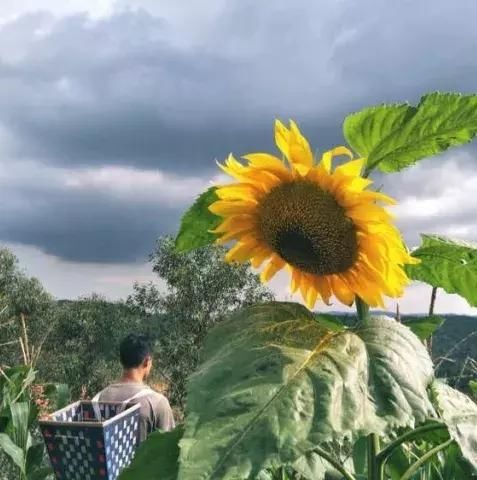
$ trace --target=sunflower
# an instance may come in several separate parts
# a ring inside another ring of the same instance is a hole
[[[218,187],[216,191],[218,198],[209,208],[211,212],[222,218],[222,223],[212,232],[218,235],[217,243],[236,242],[226,255],[228,262],[250,262],[257,269],[267,262],[261,273],[261,281],[267,282],[284,267],[291,271],[291,293],[299,290],[309,308],[313,307],[319,298],[328,304],[332,295],[346,305],[351,305],[357,296],[371,306],[383,306],[383,295],[399,297],[409,280],[403,270],[403,264],[416,263],[416,259],[410,256],[390,215],[379,203],[394,204],[394,200],[383,193],[367,190],[372,181],[361,176],[364,159],[352,160],[352,154],[346,147],[340,146],[324,153],[319,163],[315,162],[309,143],[292,120],[289,129],[277,120],[275,126],[275,142],[287,162],[267,153],[255,153],[243,156],[246,164],[237,161],[231,154],[221,167],[224,172],[234,178],[237,182]],[[333,169],[332,162],[334,156],[348,156],[350,160]]]

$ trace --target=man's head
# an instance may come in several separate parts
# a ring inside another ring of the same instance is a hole
[[[140,334],[131,333],[123,339],[120,345],[120,361],[125,371],[134,371],[141,380],[143,380],[148,377],[152,367],[152,346],[151,342],[147,336]]]

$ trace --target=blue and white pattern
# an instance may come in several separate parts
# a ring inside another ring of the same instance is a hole
[[[132,406],[119,415],[116,415],[119,405],[103,403],[99,405],[102,418],[100,423],[95,419],[91,402],[77,402],[53,415],[53,420],[40,421],[40,426],[57,480],[116,480],[121,470],[131,462],[136,448],[139,442],[139,405]]]

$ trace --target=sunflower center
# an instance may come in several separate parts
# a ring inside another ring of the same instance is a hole
[[[259,215],[259,227],[266,243],[286,261],[293,266],[311,274],[325,275],[343,272],[350,268],[356,260],[358,248],[356,230],[352,221],[346,216],[344,208],[340,206],[332,195],[322,189],[315,183],[303,180],[281,184],[275,188],[265,197],[260,206]]]

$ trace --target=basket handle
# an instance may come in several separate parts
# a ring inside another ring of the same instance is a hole
[[[118,410],[118,414],[119,413],[123,412],[127,405],[129,403],[134,400],[144,397],[151,394],[153,391],[150,387],[146,386],[145,387],[136,393],[136,394],[129,398],[123,401],[121,405]]]
[[[123,401],[119,407],[117,413],[122,413],[126,407],[128,403],[134,400],[150,395],[153,391],[150,387],[145,386],[135,394],[129,398]],[[100,396],[103,391],[100,391],[93,397],[91,401],[95,416],[98,421],[101,421],[101,412],[99,406],[99,400]]]

